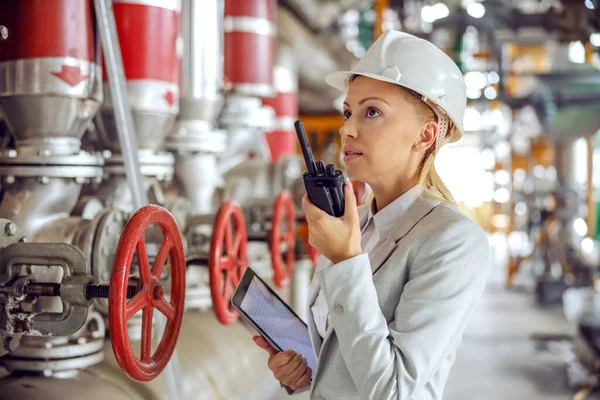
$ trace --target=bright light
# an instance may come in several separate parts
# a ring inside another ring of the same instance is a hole
[[[578,41],[569,43],[568,52],[568,57],[571,62],[581,64],[585,63],[585,47],[581,41]]]
[[[485,9],[484,5],[480,3],[475,2],[470,4],[467,7],[467,13],[473,17],[476,18],[480,18],[484,16],[485,14]]]
[[[543,166],[539,165],[536,165],[533,170],[533,175],[537,178],[541,179],[545,179],[546,177],[546,170]]]
[[[492,225],[496,228],[501,229],[503,229],[508,227],[510,223],[510,218],[508,215],[502,214],[497,214],[492,216],[491,221]]]
[[[594,33],[590,35],[590,40],[589,38],[591,45],[592,45],[596,47],[600,47],[600,33]]]
[[[498,73],[495,71],[493,71],[488,73],[488,81],[492,84],[500,83],[499,82],[500,78]]]
[[[507,185],[510,183],[510,175],[508,171],[504,170],[497,170],[495,174],[495,179],[497,184],[502,186]]]
[[[357,51],[361,46],[359,41],[352,39],[347,42],[346,47],[348,51],[353,52]]]
[[[482,89],[486,86],[487,82],[486,76],[481,72],[476,71],[472,71],[465,74],[464,81],[465,79],[465,84],[467,88]]]
[[[500,141],[495,144],[494,149],[496,155],[499,160],[503,160],[507,158],[510,154],[511,150],[511,146],[509,142],[507,141]]]
[[[358,58],[362,57],[365,53],[365,49],[361,46],[352,53]]]
[[[471,99],[475,100],[480,98],[482,94],[482,92],[480,89],[472,88],[467,88],[466,93],[467,97],[470,99]]]
[[[515,182],[517,182],[521,183],[525,181],[526,180],[527,174],[525,170],[521,168],[519,168],[514,171],[514,178]]]
[[[466,108],[463,121],[465,131],[477,131],[481,129],[481,114],[476,109],[472,108]]]
[[[554,166],[549,166],[546,170],[546,179],[552,182],[557,180],[557,172]]]
[[[588,227],[585,221],[581,218],[577,218],[573,223],[573,228],[576,233],[580,236],[586,236],[588,232]]]
[[[593,253],[595,245],[594,241],[590,238],[584,238],[581,243],[581,247],[584,252],[588,254],[589,254]]]
[[[484,169],[489,170],[493,169],[494,168],[496,163],[494,151],[492,149],[486,148],[481,151],[480,155],[480,159],[481,165]]]
[[[348,22],[358,24],[360,21],[360,13],[358,10],[354,9],[349,9],[343,16],[343,17],[347,23]]]
[[[449,14],[449,10],[447,6],[443,3],[439,3],[433,6],[424,6],[421,11],[421,18],[426,22],[431,23],[439,19],[447,17]]]
[[[497,92],[495,88],[490,86],[486,88],[485,87],[484,93],[485,97],[490,100],[493,100],[497,98]]]
[[[595,6],[593,1],[591,0],[585,0],[585,6],[589,9],[595,9]]]
[[[494,198],[494,200],[498,203],[508,203],[510,200],[510,193],[508,189],[504,188],[500,188],[495,191]]]
[[[436,20],[435,13],[435,12],[431,6],[424,6],[421,11],[421,18],[426,22],[431,23],[435,21]]]
[[[526,203],[522,202],[520,202],[516,204],[515,209],[515,213],[520,216],[522,216],[526,215],[527,211],[527,207]]]
[[[449,9],[446,5],[442,3],[438,3],[432,7],[435,13],[436,17],[436,19],[439,19],[444,18],[449,16]]]
[[[477,207],[481,205],[484,200],[485,191],[493,185],[493,182],[488,183],[485,172],[478,162],[480,154],[480,149],[475,146],[464,145],[466,146],[447,146],[442,149],[436,157],[436,168],[439,172],[441,178],[454,196],[458,203],[467,207]]]

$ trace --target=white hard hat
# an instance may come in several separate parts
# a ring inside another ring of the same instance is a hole
[[[342,91],[348,91],[351,76],[358,75],[400,85],[417,93],[437,113],[439,129],[438,141],[446,135],[448,116],[459,131],[459,137],[463,135],[463,119],[467,100],[464,79],[460,70],[453,60],[440,49],[428,41],[403,32],[388,30],[377,39],[358,62],[352,71],[341,71],[330,74],[326,77],[326,83]]]

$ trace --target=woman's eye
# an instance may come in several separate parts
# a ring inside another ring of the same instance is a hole
[[[344,120],[348,120],[351,116],[351,112],[346,110],[346,111],[343,112],[343,118]]]
[[[372,118],[380,116],[380,115],[379,111],[374,108],[370,107],[369,107],[367,111],[366,115],[368,118]]]

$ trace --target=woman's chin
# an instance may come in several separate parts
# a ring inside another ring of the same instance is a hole
[[[365,178],[369,175],[365,173],[366,171],[360,169],[355,167],[346,165],[346,174],[350,179],[358,181],[365,181]]]

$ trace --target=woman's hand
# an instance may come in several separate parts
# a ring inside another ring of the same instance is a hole
[[[354,192],[352,186],[351,181],[347,180],[345,187],[345,209],[343,217],[337,218],[328,214],[312,204],[307,195],[304,196],[302,200],[303,207],[308,224],[308,233],[309,243],[317,250],[334,264],[356,256],[362,253],[361,242],[361,235],[359,223],[358,209]]]
[[[312,370],[308,367],[307,362],[301,355],[291,350],[286,350],[279,353],[269,345],[263,337],[254,335],[253,339],[258,346],[268,351],[270,355],[269,357],[268,366],[273,373],[275,378],[283,384],[293,390],[297,390],[302,388],[308,384],[311,378]]]

